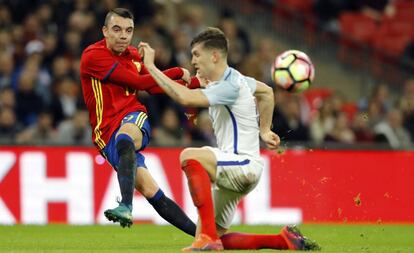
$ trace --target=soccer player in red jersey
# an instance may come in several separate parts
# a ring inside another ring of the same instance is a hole
[[[154,51],[147,43],[141,42],[138,49],[142,51],[147,69],[157,82],[172,99],[183,105],[194,107],[208,107],[217,141],[218,147],[185,148],[180,155],[181,167],[187,178],[191,196],[199,214],[199,225],[196,238],[191,246],[183,249],[183,251],[217,251],[225,249],[256,249],[267,248],[276,249],[307,250],[320,248],[317,244],[303,236],[295,226],[285,226],[279,234],[259,234],[227,233],[236,210],[237,205],[244,196],[254,189],[259,180],[264,164],[260,156],[259,136],[269,149],[276,149],[280,142],[279,137],[274,133],[270,129],[274,105],[272,89],[265,84],[242,74],[227,64],[228,41],[223,32],[216,28],[208,28],[197,36],[191,42],[192,62],[201,78],[211,81],[202,89],[190,90],[183,86],[177,84],[162,72],[158,70],[154,63]]]
[[[136,99],[136,90],[145,90],[152,94],[162,91],[147,71],[136,48],[130,45],[134,28],[133,15],[128,9],[117,8],[107,13],[103,29],[104,39],[86,48],[83,52],[81,60],[81,80],[84,98],[89,111],[90,123],[93,131],[92,136],[95,145],[101,153],[117,172],[122,199],[118,207],[104,211],[105,217],[114,222],[119,222],[122,227],[132,226],[132,203],[134,187],[142,194],[163,218],[178,228],[191,235],[195,235],[195,225],[186,215],[177,204],[165,196],[146,168],[144,156],[140,153],[149,143],[151,129],[148,121],[146,108]],[[184,79],[190,82],[189,71],[176,67],[163,72],[172,79]],[[193,77],[193,84],[197,84],[197,79]]]

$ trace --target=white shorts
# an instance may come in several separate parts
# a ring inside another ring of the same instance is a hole
[[[256,186],[259,181],[263,168],[264,164],[261,158],[255,159],[250,156],[234,154],[235,153],[226,153],[218,149],[219,148],[206,147],[214,153],[217,160],[216,182],[215,183],[212,190],[215,213],[215,221],[220,227],[228,229],[232,222],[239,201]]]

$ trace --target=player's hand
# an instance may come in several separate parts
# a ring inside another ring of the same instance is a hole
[[[191,75],[189,71],[190,70],[184,69],[186,68],[181,68],[183,72],[183,77],[182,75],[181,79],[188,84],[192,83],[191,82]]]
[[[144,42],[140,42],[138,46],[139,53],[140,53],[143,58],[143,61],[146,67],[149,67],[154,65],[155,51],[148,43]]]
[[[266,145],[268,149],[273,150],[277,149],[279,147],[280,143],[280,139],[278,135],[273,132],[269,130],[263,133],[261,132],[260,134],[261,138]]]

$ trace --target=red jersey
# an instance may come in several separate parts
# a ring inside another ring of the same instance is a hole
[[[101,150],[106,146],[115,130],[119,127],[122,119],[129,113],[136,111],[142,111],[146,112],[146,108],[136,99],[136,90],[145,90],[152,94],[162,92],[143,64],[137,49],[131,45],[120,55],[115,55],[106,46],[106,40],[104,39],[86,48],[83,52],[80,64],[80,71],[83,94],[85,102],[89,111],[89,117],[92,130],[92,139],[96,146]],[[181,68],[172,68],[163,72],[173,80],[182,78],[183,72]]]

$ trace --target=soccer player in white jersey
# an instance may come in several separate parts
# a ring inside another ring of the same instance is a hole
[[[216,28],[208,28],[191,41],[192,62],[201,80],[208,80],[204,89],[190,90],[165,76],[154,64],[154,50],[146,43],[141,42],[139,48],[144,57],[144,63],[150,73],[162,89],[174,100],[182,105],[192,107],[208,107],[217,141],[218,147],[187,148],[182,151],[180,157],[181,166],[187,177],[189,187],[194,204],[198,208],[199,220],[196,238],[191,246],[183,249],[185,251],[236,249],[256,249],[265,248],[303,250],[309,249],[309,240],[301,235],[295,227],[289,226],[284,227],[280,234],[262,235],[235,233],[225,234],[230,226],[239,201],[257,185],[264,166],[260,155],[259,136],[269,149],[276,149],[280,142],[279,137],[270,130],[274,105],[273,90],[265,84],[254,79],[243,75],[235,69],[228,66],[227,62],[228,42],[222,31]],[[190,73],[185,73],[188,78]]]

